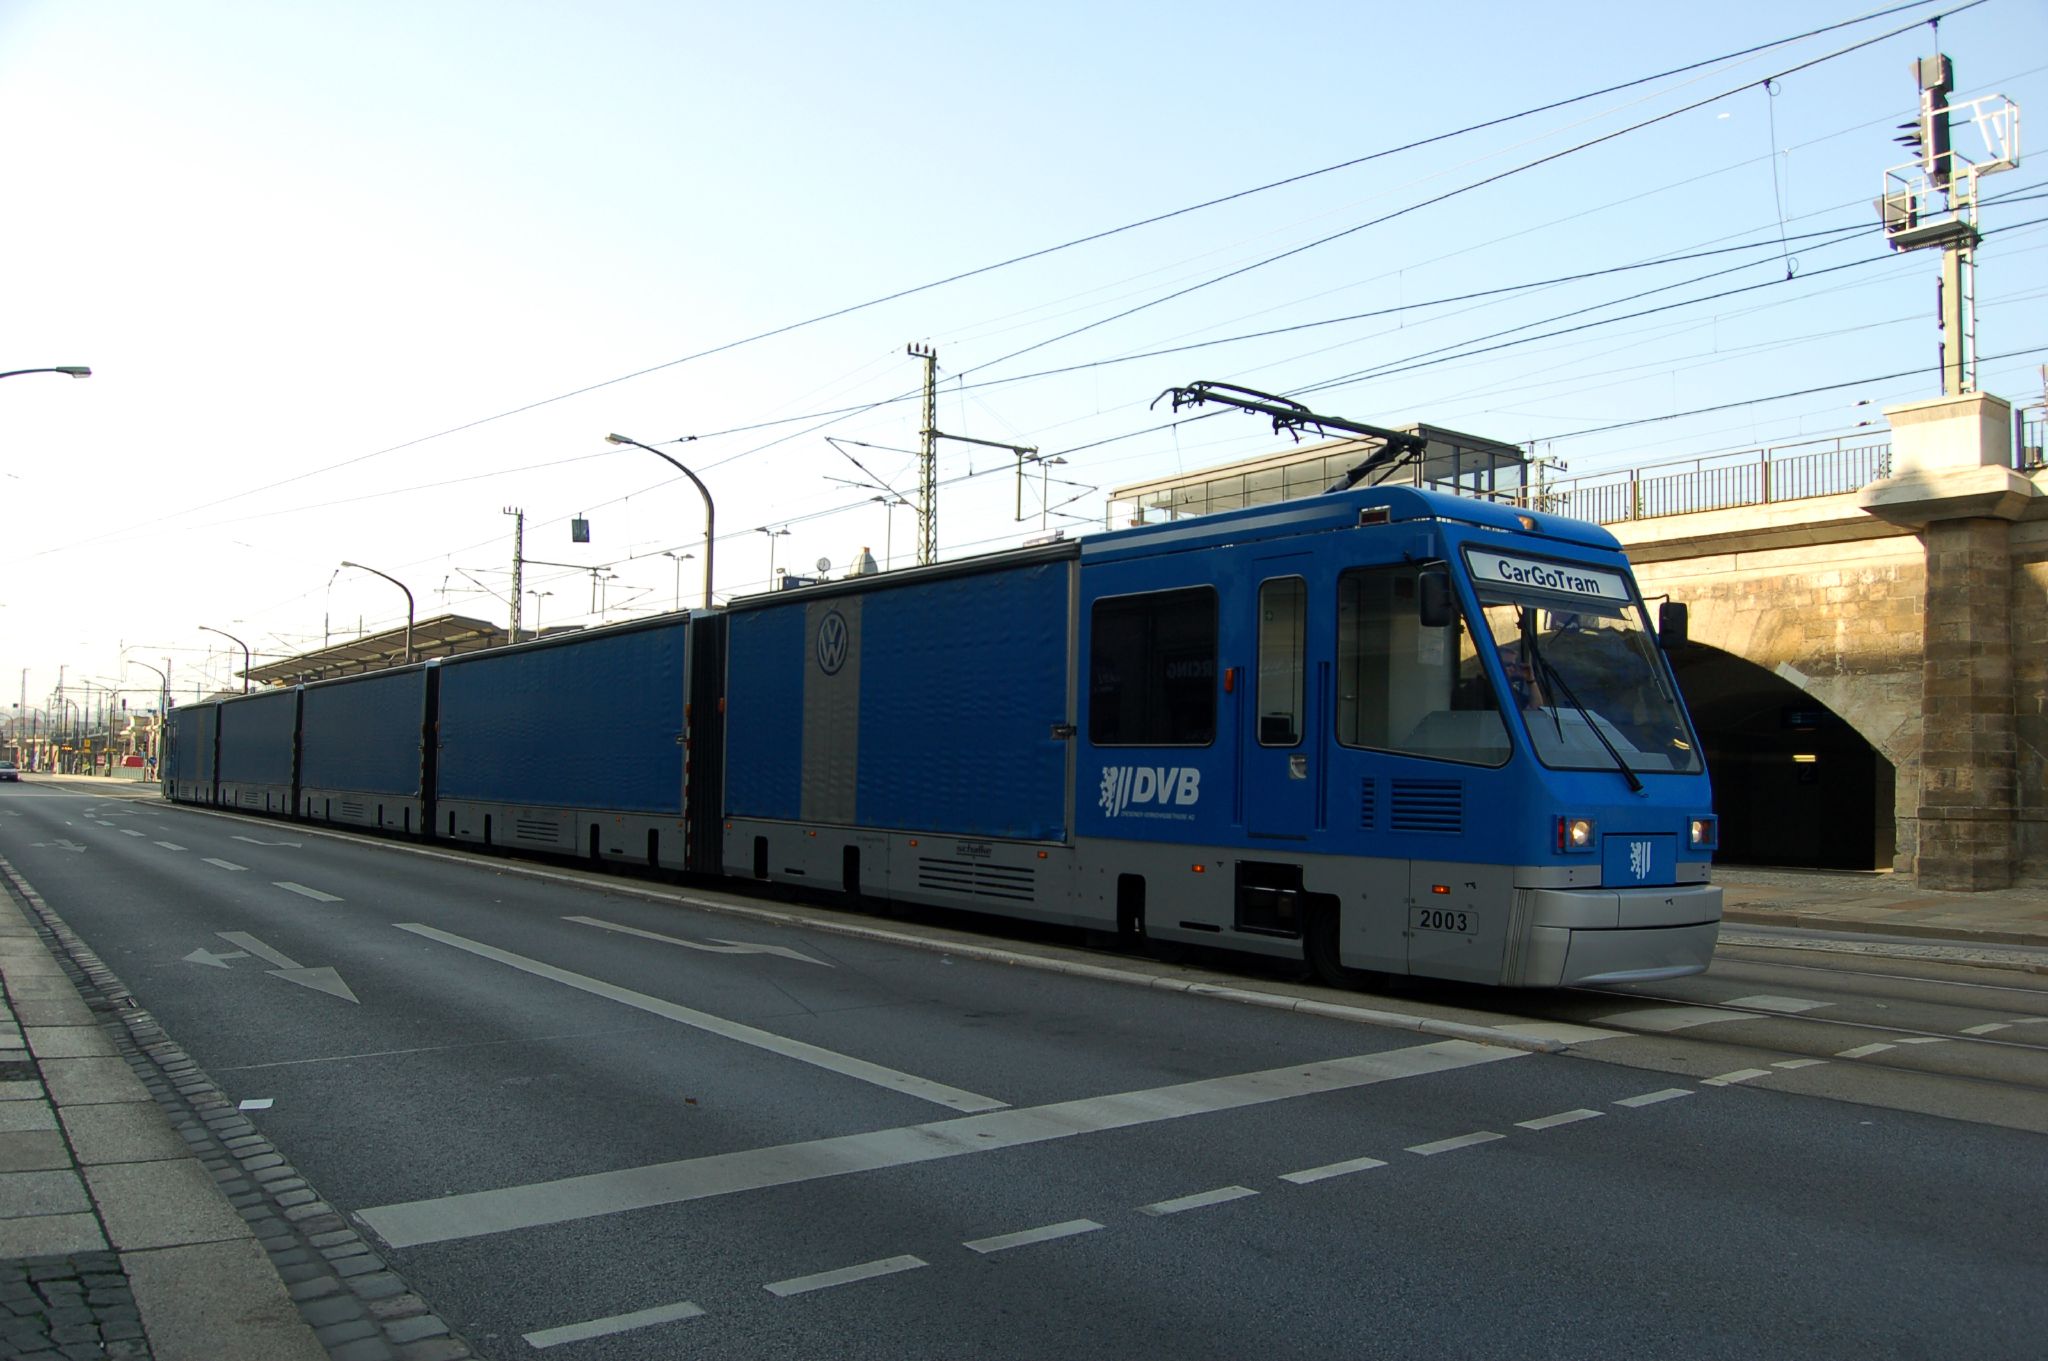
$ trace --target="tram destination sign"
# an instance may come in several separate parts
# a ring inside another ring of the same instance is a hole
[[[1467,556],[1475,584],[1481,586],[1494,585],[1623,603],[1631,599],[1625,578],[1619,573],[1587,566],[1526,558],[1469,548]]]

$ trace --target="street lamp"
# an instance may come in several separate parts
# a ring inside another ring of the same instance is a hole
[[[664,550],[662,555],[671,559],[675,566],[674,602],[673,609],[680,610],[680,580],[681,562],[693,558],[695,554],[687,553],[678,554]]]
[[[196,627],[203,631],[215,632],[235,643],[242,648],[245,658],[243,677],[243,694],[249,693],[249,671],[253,668],[248,644],[236,636],[213,627],[201,625]]]
[[[39,373],[60,373],[76,378],[83,378],[91,376],[91,369],[86,366],[56,366],[58,367],[36,368],[0,372],[0,378]]]
[[[541,601],[553,595],[553,591],[528,590],[524,593],[534,599],[534,627],[536,636],[540,630],[542,622],[541,613]]]
[[[898,506],[908,507],[910,503],[900,496],[878,496],[869,497],[870,502],[882,504],[885,508],[885,546],[884,571],[890,570],[893,565],[893,510]]]
[[[671,456],[651,446],[616,433],[607,435],[608,442],[620,445],[632,445],[654,454],[682,472],[696,487],[703,499],[706,512],[704,584],[704,609],[712,608],[714,532],[714,507],[712,497],[705,485],[695,474]]]
[[[772,591],[775,587],[775,560],[776,540],[780,537],[786,537],[792,532],[787,528],[773,529],[763,526],[758,530],[769,538],[770,547],[768,581],[768,588]]]
[[[403,583],[383,572],[351,561],[343,561],[340,566],[365,571],[378,576],[399,587],[405,594],[408,604],[408,611],[405,641],[405,664],[411,664],[413,657],[414,600],[412,592]]]

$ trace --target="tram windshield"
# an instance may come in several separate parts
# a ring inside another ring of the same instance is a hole
[[[1631,778],[1638,773],[1696,773],[1702,766],[1696,743],[1639,601],[1601,596],[1567,596],[1505,588],[1475,571],[1483,622],[1499,655],[1508,684],[1507,705],[1520,709],[1536,755],[1550,767],[1566,769],[1618,769]]]

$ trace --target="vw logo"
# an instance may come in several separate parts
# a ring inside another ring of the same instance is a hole
[[[828,675],[836,675],[846,663],[850,641],[850,629],[844,617],[837,609],[827,612],[819,624],[816,641],[816,657],[821,670]]]

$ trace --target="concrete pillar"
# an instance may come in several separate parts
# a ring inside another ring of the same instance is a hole
[[[1920,529],[1925,555],[1921,769],[1912,828],[1903,828],[1901,854],[1923,887],[1977,891],[2009,886],[2013,875],[2016,772],[2010,527],[2041,493],[2010,467],[2010,406],[1995,397],[1974,393],[1887,409],[1894,430],[1893,476],[1863,490],[1861,507],[1880,519]]]

